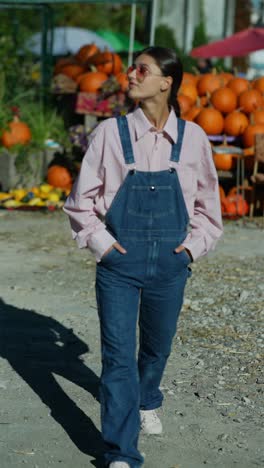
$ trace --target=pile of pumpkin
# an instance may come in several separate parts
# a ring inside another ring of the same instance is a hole
[[[183,81],[178,96],[182,119],[193,121],[202,127],[209,136],[222,135],[224,143],[219,145],[216,151],[212,153],[217,171],[229,171],[235,169],[236,165],[237,155],[232,153],[232,147],[226,143],[227,136],[233,137],[234,141],[241,147],[244,156],[252,156],[244,159],[246,169],[252,170],[255,141],[255,134],[264,134],[264,77],[260,77],[254,80],[250,81],[243,77],[239,77],[227,72],[213,72],[202,75],[197,75],[189,73],[184,73]],[[237,192],[235,186],[226,194],[220,185],[220,197],[223,216],[233,219],[248,214],[249,208],[247,201]]]
[[[0,192],[0,208],[15,209],[25,207],[47,207],[51,210],[62,206],[66,197],[69,193],[72,186],[72,177],[70,171],[65,167],[57,165],[52,165],[47,172],[47,183],[43,183],[39,187],[23,188],[15,188],[7,192]],[[12,121],[8,123],[7,128],[0,133],[0,143],[8,149],[18,145],[25,145],[29,143],[32,137],[30,127],[24,122],[20,121],[19,116],[15,114]]]
[[[111,92],[111,85],[114,93],[118,89],[122,92],[126,91],[128,84],[127,75],[123,72],[124,67],[121,58],[117,53],[113,53],[107,50],[101,51],[94,43],[83,45],[74,56],[64,58],[60,58],[56,63],[54,69],[53,89],[63,93],[79,91],[94,94],[98,94],[102,88],[103,84],[109,82],[109,95]]]
[[[208,135],[226,135],[238,138],[248,154],[253,154],[255,135],[264,132],[264,77],[260,77],[255,80],[250,81],[245,78],[236,76],[230,73],[224,72],[217,73],[213,71],[202,75],[196,75],[189,73],[184,73],[183,81],[179,92],[178,99],[181,110],[182,119],[193,121],[200,125]],[[234,163],[231,150],[230,154],[220,155],[215,155],[215,162],[217,170],[229,170],[233,168]]]
[[[13,189],[8,192],[0,192],[0,208],[11,209],[36,209],[45,208],[52,210],[62,207],[66,198],[69,194],[72,186],[72,178],[69,170],[65,167],[56,165],[52,165],[47,172],[47,183],[44,183],[38,186],[27,188],[17,188]]]
[[[249,210],[249,206],[247,202],[243,197],[241,193],[237,193],[237,187],[232,187],[226,195],[224,188],[219,184],[219,191],[221,206],[221,211],[224,218],[232,219],[236,219],[244,216],[248,214]]]

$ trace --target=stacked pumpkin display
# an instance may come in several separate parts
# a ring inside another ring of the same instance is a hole
[[[233,76],[233,74],[224,72],[220,73],[211,72],[203,75],[194,75],[189,73],[185,73],[178,97],[183,119],[194,121],[203,128],[208,135],[226,135],[234,137],[240,137],[244,148],[250,148],[254,147],[254,138],[257,133],[264,133],[264,77],[261,77],[251,82],[245,78]],[[227,170],[232,167],[231,156],[228,164],[227,159],[222,163],[217,161],[217,169]]]
[[[72,186],[72,175],[68,168],[60,165],[54,164],[49,167],[46,174],[47,180],[47,184],[43,184],[39,187],[34,187],[29,189],[21,187],[17,188],[13,188],[8,192],[0,192],[0,208],[14,209],[23,207],[49,207],[49,209],[62,206],[63,201],[70,191]],[[0,131],[0,144],[9,151],[18,147],[25,147],[32,142],[32,133],[30,128],[27,123],[22,121],[19,116],[19,108],[12,108],[13,117]],[[8,157],[8,152],[1,155],[5,161]],[[4,162],[4,167],[9,164]]]
[[[227,137],[233,137],[236,142],[242,149],[244,155],[252,156],[254,153],[255,135],[264,133],[264,77],[257,78],[256,80],[250,81],[245,78],[236,76],[230,73],[223,72],[217,73],[213,71],[202,75],[196,75],[189,73],[184,73],[183,81],[179,92],[178,99],[183,119],[193,121],[200,125],[209,136],[222,135],[224,144],[218,146],[218,151],[213,154],[216,169],[220,171],[229,171],[235,168],[237,155],[232,152],[232,147],[226,143]],[[230,190],[226,196],[221,188],[221,200],[222,212],[230,217],[242,216],[248,213],[248,205],[241,195],[235,193],[235,188]],[[253,169],[253,158],[246,158],[246,168]],[[223,146],[223,152],[220,151]]]
[[[107,50],[102,51],[94,44],[86,44],[81,47],[75,55],[68,58],[63,58],[58,60],[54,68],[53,91],[61,93],[74,92],[78,91],[90,94],[93,97],[106,97],[117,92],[123,93],[127,90],[128,84],[126,73],[123,72],[123,65],[121,57],[117,53],[113,53]],[[101,104],[102,113],[111,111],[111,106],[107,106],[107,101],[105,109]]]
[[[226,195],[224,188],[219,184],[219,193],[220,197],[221,209],[223,216],[232,219],[236,219],[239,217],[247,215],[249,211],[249,206],[247,202],[242,195],[237,193],[237,188],[235,187],[231,188]]]

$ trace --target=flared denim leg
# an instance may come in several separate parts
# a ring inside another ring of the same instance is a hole
[[[184,289],[189,271],[185,269],[169,281],[151,284],[143,289],[141,297],[141,301],[139,321],[140,333],[140,345],[138,357],[138,365],[140,380],[140,396],[141,394],[140,408],[144,410],[149,410],[157,408],[161,406],[163,398],[162,393],[159,388],[167,360],[170,354],[172,341],[176,332],[177,322],[183,301]]]
[[[137,448],[140,427],[139,410],[140,395],[138,371],[136,357],[136,329],[139,301],[139,288],[123,281],[118,275],[102,266],[97,268],[96,290],[101,332],[102,354],[102,371],[100,388],[102,433],[106,445],[105,456],[106,465],[114,460],[125,461],[133,468],[141,466],[143,459]]]

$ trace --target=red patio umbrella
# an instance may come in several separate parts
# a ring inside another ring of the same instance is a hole
[[[196,57],[208,58],[213,57],[225,57],[229,56],[234,57],[247,55],[251,52],[259,50],[264,48],[264,28],[249,28],[242,31],[236,33],[222,40],[217,41],[198,47],[194,48],[190,53],[191,56]]]

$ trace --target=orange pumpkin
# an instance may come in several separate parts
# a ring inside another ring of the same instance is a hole
[[[244,147],[250,147],[255,145],[255,135],[258,134],[264,134],[264,124],[250,124],[248,126],[243,134],[242,138]]]
[[[230,88],[224,87],[216,90],[212,93],[211,100],[212,105],[218,110],[223,113],[229,113],[235,110],[237,105],[237,96]]]
[[[221,113],[217,110],[213,108],[205,108],[200,111],[200,112],[196,118],[195,117],[195,122],[203,128],[206,133],[210,135],[214,135],[221,134],[223,130],[224,126],[224,119]]]
[[[228,87],[238,96],[244,91],[248,90],[249,88],[249,82],[247,79],[240,77],[236,77],[234,78],[228,82],[227,87]]]
[[[195,104],[185,113],[181,116],[182,119],[190,121],[195,121],[196,118],[202,109],[203,108],[202,99],[206,97],[205,96],[202,98],[198,97]]]
[[[261,78],[256,79],[253,84],[253,88],[257,90],[262,94],[264,93],[264,77],[259,77]]]
[[[74,81],[75,81],[75,84],[76,82],[78,86],[79,84],[82,79],[88,72],[83,72],[85,73],[82,73],[76,77]]]
[[[128,80],[127,74],[123,72],[122,72],[117,75],[116,74],[116,79],[120,85],[121,91],[126,92],[128,88],[129,81]]]
[[[218,75],[217,75],[213,73],[207,73],[203,75],[202,75],[198,81],[197,86],[198,95],[201,96],[205,95],[208,93],[212,94],[211,93],[222,86],[222,84],[221,80]]]
[[[250,114],[250,122],[254,124],[264,124],[264,109],[259,109],[257,110],[256,110]]]
[[[246,115],[239,111],[233,111],[225,117],[224,124],[224,131],[227,135],[236,136],[242,135],[249,124],[249,121]]]
[[[74,80],[81,74],[85,71],[84,67],[81,66],[76,64],[71,64],[61,67],[60,72],[60,73],[65,75]]]
[[[63,67],[64,67],[67,65],[74,65],[76,64],[75,60],[71,57],[66,57],[68,58],[61,58],[57,60],[54,69],[54,75],[60,74]]]
[[[50,166],[47,172],[47,182],[54,187],[61,188],[70,188],[72,184],[72,178],[70,173],[68,169],[62,166],[56,165]]]
[[[182,84],[191,84],[195,86],[196,86],[197,82],[199,78],[199,75],[195,75],[191,73],[187,72],[185,72],[183,73]]]
[[[247,201],[244,199],[243,199],[242,195],[236,195],[235,200],[237,212],[238,216],[243,216],[247,215],[249,211],[249,207]]]
[[[182,94],[180,94],[177,96],[177,100],[180,107],[181,113],[182,114],[184,114],[188,112],[191,108],[193,104],[193,103],[190,97],[186,96]]]
[[[224,216],[226,216],[231,219],[235,219],[238,217],[246,215],[248,213],[249,209],[248,203],[246,201],[240,194],[234,194],[232,195],[228,195],[223,202],[223,203]]]
[[[232,73],[226,72],[220,72],[218,75],[221,80],[223,86],[226,86],[229,81],[234,78],[234,75]]]
[[[231,219],[237,219],[237,211],[236,206],[234,202],[226,199],[226,200],[222,202],[221,206],[223,217]]]
[[[243,111],[244,112],[248,114],[259,108],[263,105],[263,99],[261,94],[255,89],[251,89],[243,92],[239,95],[238,100],[238,104],[239,106]]]
[[[196,86],[190,83],[184,83],[180,86],[179,93],[185,96],[187,96],[191,99],[193,104],[196,102],[198,95],[197,91]]]
[[[99,50],[97,46],[93,43],[89,44],[86,44],[81,47],[78,51],[75,56],[77,61],[81,64],[86,64],[88,60],[89,59],[93,56],[99,52]]]
[[[122,69],[122,62],[121,58],[118,54],[109,52],[110,51],[105,51],[107,52],[103,52],[99,53],[92,57],[93,63],[96,67],[98,71],[105,73],[109,75],[112,74],[116,75],[120,73]]]
[[[214,161],[216,169],[219,170],[226,171],[230,171],[233,167],[233,155],[230,153],[226,153],[222,152],[224,153],[214,153],[213,156]]]
[[[188,121],[194,121],[200,112],[202,108],[202,107],[195,105],[190,108],[190,110],[185,113],[181,115],[181,118]]]
[[[16,116],[15,115],[13,121],[8,124],[8,129],[7,129],[2,132],[1,139],[1,144],[7,148],[9,148],[16,145],[21,144],[23,145],[29,143],[32,137],[30,129],[26,123],[20,121],[18,117]]]
[[[108,75],[102,72],[101,72],[96,71],[96,72],[86,72],[80,80],[79,85],[80,91],[84,92],[93,93],[98,93],[103,83],[108,79]]]

